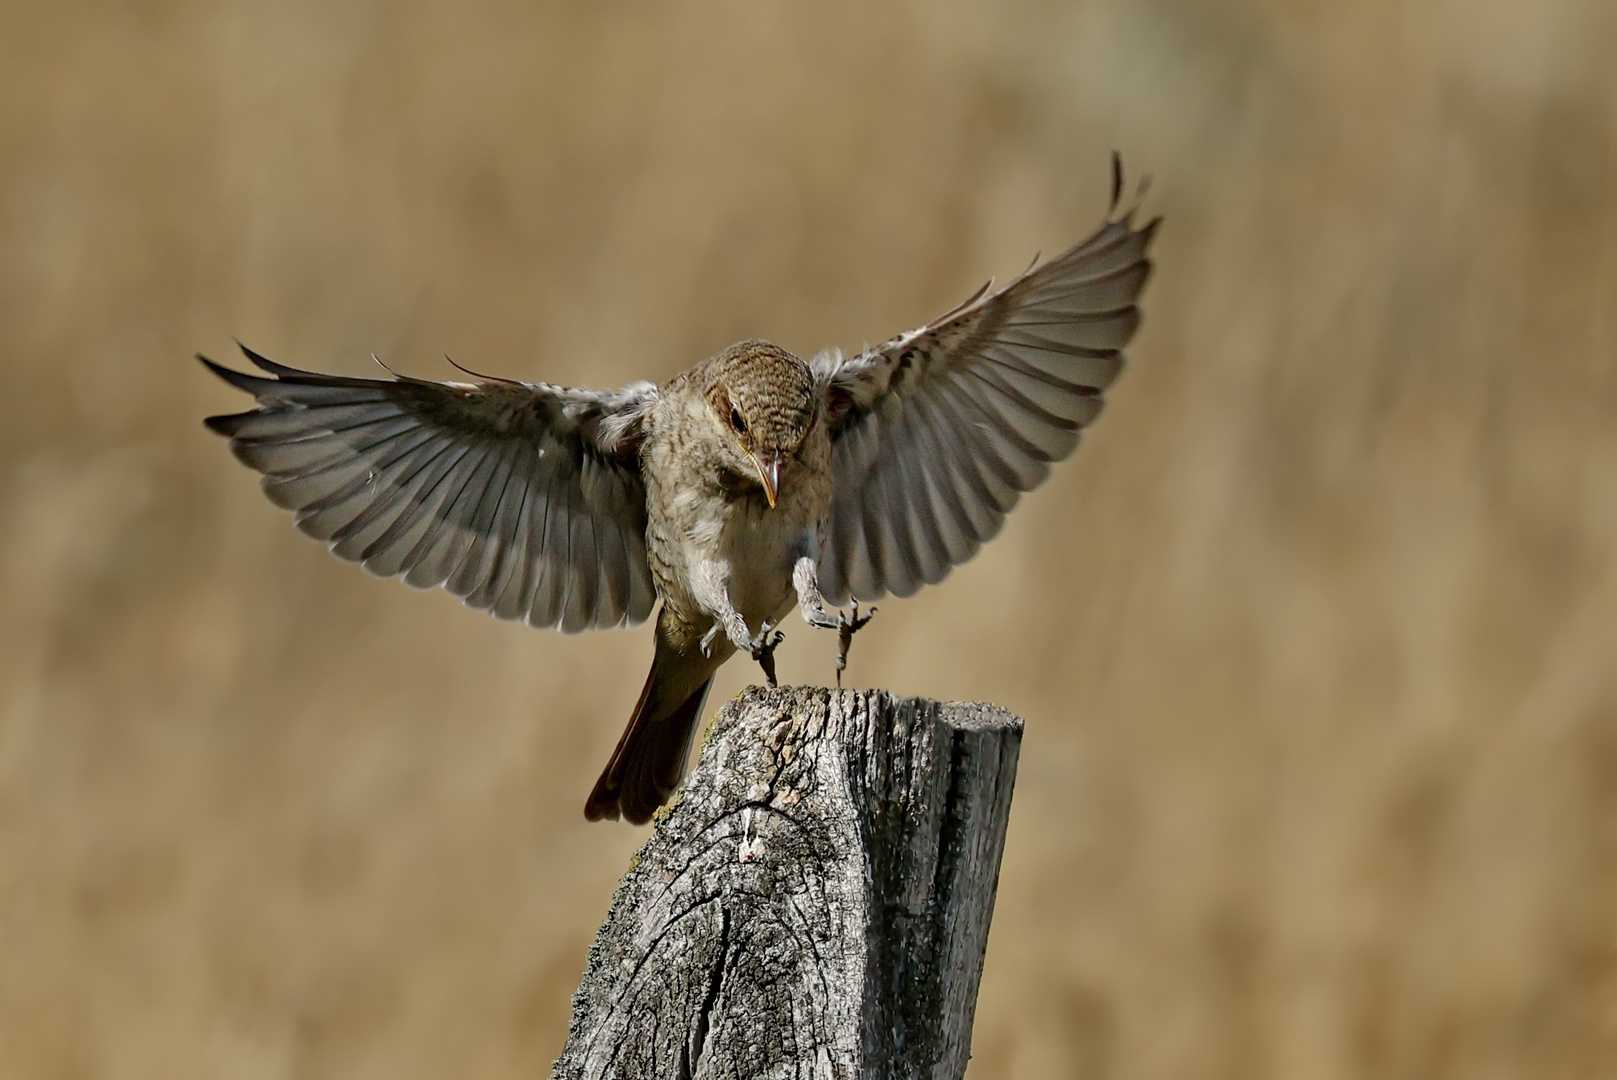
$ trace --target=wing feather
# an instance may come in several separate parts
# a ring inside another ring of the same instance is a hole
[[[820,562],[820,586],[832,602],[907,594],[944,576],[998,532],[1009,509],[1076,448],[1082,431],[1102,410],[1104,392],[1123,367],[1123,350],[1139,328],[1138,298],[1152,271],[1147,254],[1159,220],[1135,228],[1132,212],[1108,220],[1073,248],[994,292],[986,287],[937,321],[852,357],[826,353],[812,363],[823,388],[833,440],[833,503]]]
[[[534,450],[530,447],[518,468],[518,492],[508,526],[502,526],[502,533],[506,538],[502,559],[501,573],[488,582],[486,594],[474,594],[479,605],[484,606],[498,619],[508,620],[520,617],[526,606],[521,603],[527,565],[531,529],[532,485],[529,479],[533,465]]]
[[[400,513],[377,539],[368,544],[361,553],[360,562],[369,571],[379,576],[391,577],[403,574],[412,564],[410,558],[425,535],[432,529],[443,504],[452,493],[445,484],[446,479],[474,447],[467,445],[450,444],[446,446],[440,456],[425,469],[421,486],[409,496]]]
[[[928,579],[929,585],[941,579],[951,566],[962,563],[976,552],[975,523],[966,503],[972,484],[959,459],[960,443],[952,442],[942,434],[947,430],[934,401],[918,400],[914,406],[920,414],[916,427],[918,451],[924,460],[936,461],[939,467],[927,477],[938,523],[941,559],[936,561]]]
[[[381,483],[389,489],[387,496],[369,497],[368,489],[360,488],[354,493],[353,500],[361,508],[350,520],[331,531],[329,539],[335,553],[346,560],[363,562],[369,550],[421,501],[426,488],[437,474],[435,466],[456,449],[453,443],[432,439],[429,432],[414,446],[398,457],[390,459],[379,471]]]
[[[464,533],[464,552],[444,583],[446,591],[466,601],[472,593],[485,585],[498,571],[498,548],[501,536],[495,529],[495,519],[511,485],[513,460],[520,445],[514,442],[502,445],[497,452],[493,471]]]
[[[401,463],[408,465],[414,455],[431,446],[431,433],[418,431],[403,432],[379,461],[368,468],[354,468],[349,463],[330,462],[316,467],[319,472],[331,474],[334,479],[339,475],[346,475],[348,480],[324,494],[314,494],[300,502],[295,499],[296,492],[288,488],[281,498],[291,503],[287,508],[294,510],[301,529],[307,534],[322,541],[331,541],[369,505],[378,501],[373,493],[381,477],[395,471]],[[288,475],[295,482],[298,475],[278,473],[274,476]]]
[[[256,396],[256,409],[207,419],[208,427],[230,438],[235,456],[264,475],[262,485],[271,502],[293,512],[299,529],[379,576],[396,576],[417,587],[442,586],[471,605],[501,617],[572,630],[642,621],[652,609],[654,593],[644,549],[645,497],[638,466],[643,417],[656,398],[656,388],[642,382],[613,393],[495,380],[472,384],[435,382],[405,377],[381,380],[324,375],[279,364],[242,347],[259,374],[237,371],[200,358],[223,381]]]
[[[538,523],[535,565],[536,572],[526,618],[529,624],[535,626],[556,626],[560,619],[562,598],[567,581],[565,565],[566,510],[567,492],[563,491],[544,501],[543,513]]]
[[[467,515],[467,502],[479,495],[487,481],[496,448],[484,443],[476,446],[456,464],[441,484],[445,494],[439,510],[428,528],[405,559],[407,568],[401,578],[407,586],[423,589],[444,583],[459,559],[454,549],[457,539],[466,535],[463,523]]]
[[[597,594],[599,598],[597,621],[604,619],[613,623],[622,618],[628,607],[628,552],[620,530],[597,530],[597,537],[600,542],[601,556],[599,563],[600,576]],[[587,490],[593,493],[600,492],[600,478],[597,477]]]
[[[591,518],[582,508],[583,493],[580,487],[569,489],[569,530],[566,563],[570,570],[566,577],[567,591],[559,628],[565,633],[577,633],[586,628],[595,603],[598,576],[594,571],[594,561],[597,556]]]
[[[518,540],[518,524],[526,488],[524,468],[533,448],[526,444],[516,444],[509,457],[499,498],[488,529],[475,547],[476,567],[473,571],[464,565],[458,575],[464,588],[459,594],[468,606],[481,610],[489,610],[509,579],[511,550]]]

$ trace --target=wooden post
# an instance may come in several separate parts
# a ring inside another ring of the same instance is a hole
[[[787,1077],[960,1080],[969,1057],[970,1032],[1009,810],[1022,728],[1020,719],[994,706],[899,699],[886,692],[751,688],[719,712],[697,765],[624,876],[592,949],[574,1007],[569,1039],[552,1076],[566,1080]]]

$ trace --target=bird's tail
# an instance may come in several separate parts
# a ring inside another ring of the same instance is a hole
[[[623,818],[634,824],[644,824],[672,793],[682,777],[688,753],[714,674],[722,658],[687,654],[676,649],[659,627],[653,663],[637,705],[613,754],[584,806],[588,821]]]

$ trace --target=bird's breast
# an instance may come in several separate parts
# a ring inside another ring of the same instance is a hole
[[[796,600],[790,574],[798,556],[812,551],[817,531],[825,515],[823,510],[789,488],[772,509],[760,492],[730,500],[728,515],[718,537],[721,558],[730,566],[731,600],[752,625],[784,616]]]
[[[728,599],[752,626],[784,616],[796,601],[791,571],[799,555],[814,553],[830,507],[829,442],[816,430],[783,472],[776,506],[771,508],[757,476],[739,471],[710,445],[703,403],[688,408],[671,398],[662,403],[663,410],[642,458],[648,498],[647,550],[660,595],[693,622],[718,615],[704,599],[714,564],[727,584]]]
[[[663,597],[682,605],[695,601],[695,574],[701,565],[719,563],[725,568],[730,600],[753,627],[787,614],[796,600],[791,571],[799,555],[815,552],[819,533],[829,509],[828,488],[811,482],[812,478],[799,475],[788,479],[774,508],[770,507],[760,488],[731,492],[713,485],[697,484],[663,492],[657,501],[663,511],[652,515],[648,527],[648,549]]]

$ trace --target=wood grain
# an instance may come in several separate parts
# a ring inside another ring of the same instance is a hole
[[[594,946],[576,999],[570,1036],[553,1074],[559,1078],[786,1076],[959,1078],[964,1071],[1022,732],[1021,720],[993,706],[898,698],[886,692],[752,688],[724,708],[716,719],[699,762],[625,876]]]

